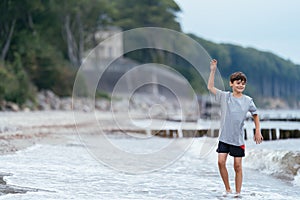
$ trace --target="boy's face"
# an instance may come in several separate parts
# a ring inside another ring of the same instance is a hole
[[[235,80],[232,84],[230,81],[230,87],[232,87],[233,92],[241,93],[245,90],[246,84],[244,81],[240,80]]]

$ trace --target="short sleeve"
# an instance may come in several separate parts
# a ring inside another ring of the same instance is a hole
[[[222,103],[220,102],[225,101],[226,96],[227,92],[219,90],[220,89],[216,89],[215,101],[218,103]]]
[[[252,114],[250,115],[254,115],[258,114],[258,112],[255,104],[254,103],[252,98],[250,101],[249,112]]]

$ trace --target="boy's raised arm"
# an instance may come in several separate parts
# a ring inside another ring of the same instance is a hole
[[[217,67],[217,61],[218,60],[214,59],[210,62],[210,73],[208,81],[208,83],[207,87],[209,91],[215,95],[216,95],[217,90],[214,86],[214,82],[215,74]]]

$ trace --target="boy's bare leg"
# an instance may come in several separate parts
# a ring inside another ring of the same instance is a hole
[[[235,181],[236,193],[240,193],[241,192],[242,182],[242,157],[234,157],[234,163],[235,177]]]
[[[229,182],[228,173],[226,166],[226,162],[228,154],[226,153],[218,153],[218,165],[221,177],[224,183],[226,191],[228,192],[232,191],[231,190]]]

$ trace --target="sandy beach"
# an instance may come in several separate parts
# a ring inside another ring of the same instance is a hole
[[[82,115],[82,121],[78,122],[74,122],[74,116],[73,112],[43,111],[38,112],[21,112],[17,113],[11,112],[1,113],[0,137],[0,155],[12,153],[31,146],[35,144],[52,144],[65,143],[72,135],[76,134],[76,129],[92,127],[91,123],[85,115],[91,115],[83,112],[78,114]]]

